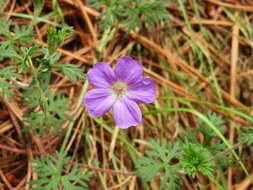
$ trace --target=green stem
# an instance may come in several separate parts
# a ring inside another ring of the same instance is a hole
[[[24,18],[32,20],[36,17],[32,15],[29,15],[21,13],[8,13],[2,12],[1,14],[5,15],[9,15],[17,17]],[[50,16],[53,14],[49,14],[49,15],[42,17],[38,17],[35,19],[39,22],[42,22],[48,24],[55,25],[53,26],[58,26],[59,24],[55,22],[49,20],[46,18]]]
[[[200,104],[209,105],[207,106],[218,108],[225,111],[231,112],[249,121],[251,121],[253,119],[252,116],[250,116],[246,114],[239,111],[237,110],[252,110],[253,108],[252,106],[250,107],[231,108],[226,107],[221,105],[215,104],[209,102],[201,101],[189,98],[173,97],[165,97],[161,99],[170,100],[175,100],[183,102],[187,101]]]

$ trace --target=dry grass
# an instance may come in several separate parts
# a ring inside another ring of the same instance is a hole
[[[103,31],[95,17],[101,13],[88,7],[80,0],[59,0],[63,13],[68,24],[73,26],[77,32],[67,38],[64,46],[56,50],[62,53],[62,57],[58,64],[70,62],[79,66],[86,73],[97,60],[108,61],[112,66],[120,56],[128,54],[141,61],[145,67],[145,74],[151,76],[157,84],[157,99],[153,106],[142,106],[143,112],[155,108],[182,107],[183,103],[176,99],[166,100],[160,97],[182,97],[220,105],[230,108],[241,108],[244,112],[252,115],[253,94],[253,55],[252,51],[253,43],[253,2],[249,0],[228,0],[224,1],[212,0],[200,1],[196,4],[192,1],[187,1],[184,8],[186,15],[182,14],[179,4],[175,3],[168,7],[169,20],[156,26],[135,32],[127,33],[122,27],[109,35],[106,45],[102,50],[98,48],[100,44]],[[121,131],[115,126],[110,113],[106,114],[103,118],[91,118],[87,115],[84,106],[76,106],[83,86],[87,85],[87,81],[72,82],[56,72],[50,87],[55,91],[62,92],[71,99],[72,110],[69,114],[74,118],[73,129],[65,150],[71,155],[73,160],[79,160],[80,167],[91,170],[94,175],[89,182],[90,189],[127,189],[131,190],[143,189],[139,179],[133,172],[134,168],[133,159],[136,159],[136,152],[142,153],[145,149],[142,143],[154,138],[165,138],[173,142],[180,138],[186,126],[198,127],[195,115],[183,112],[144,115],[142,125]],[[25,133],[21,130],[25,124],[24,118],[27,108],[20,105],[19,100],[20,93],[18,90],[11,103],[6,99],[0,100],[0,189],[30,189],[29,181],[36,178],[36,174],[32,170],[30,159],[42,154],[49,153],[53,154],[62,144],[64,135],[71,123],[67,121],[63,126],[63,136],[51,134],[40,136],[34,133]],[[208,104],[204,106],[197,103],[189,103],[188,107],[206,114],[209,109],[221,115],[226,121],[226,136],[233,145],[241,128],[250,125],[247,121],[231,113]],[[15,17],[10,13],[20,13],[32,15],[32,1],[9,0],[4,10],[8,15],[8,19],[13,19],[14,23],[19,25],[30,24],[30,20],[19,17]],[[251,189],[250,178],[245,176],[241,169],[236,165],[224,171],[229,189],[244,190]],[[195,180],[182,176],[184,183],[181,189],[187,190],[204,189],[214,190],[218,188],[200,174]],[[45,39],[50,24],[40,23],[35,26],[37,38],[33,40],[46,46]],[[251,152],[246,148],[241,147],[239,153],[252,177],[253,173]],[[51,1],[47,0],[42,14],[47,14],[52,11]],[[154,179],[150,184],[152,189],[159,190],[158,180]],[[30,80],[29,76],[20,80],[25,82]],[[0,67],[4,66],[9,63],[2,62]],[[203,188],[209,184],[209,188]],[[201,134],[199,138],[201,143]]]

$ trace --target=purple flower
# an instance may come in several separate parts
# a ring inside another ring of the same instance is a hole
[[[127,128],[131,126],[135,126],[140,124],[142,119],[141,111],[137,103],[143,103],[145,104],[152,103],[156,97],[155,88],[155,84],[151,78],[142,76],[143,71],[143,67],[140,63],[129,56],[124,56],[119,59],[114,72],[112,69],[107,63],[103,62],[99,62],[94,65],[92,69],[88,71],[87,76],[89,83],[95,88],[86,93],[84,100],[84,105],[87,107],[89,115],[97,117],[102,115],[110,109],[112,108],[115,122],[121,128]]]

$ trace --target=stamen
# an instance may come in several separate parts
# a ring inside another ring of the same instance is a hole
[[[115,83],[114,84],[111,89],[112,89],[113,93],[118,97],[123,97],[127,95],[127,85],[122,82],[119,82],[119,81]]]

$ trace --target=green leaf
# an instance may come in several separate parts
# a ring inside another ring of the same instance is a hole
[[[15,68],[11,66],[8,66],[1,69],[0,70],[0,96],[5,97],[7,97],[10,102],[11,100],[11,96],[15,93],[10,89],[14,89],[17,87],[11,83],[12,78],[19,78],[20,76],[21,75],[17,74]]]
[[[56,157],[54,157],[48,154],[32,160],[35,164],[34,163],[33,171],[37,174],[38,178],[37,180],[33,180],[28,183],[32,184],[36,184],[38,186],[30,188],[33,190],[40,190],[44,189],[53,190],[59,189],[60,185],[64,189],[68,190],[69,189],[73,190],[78,189],[88,189],[87,182],[90,179],[91,175],[83,172],[83,169],[79,168],[78,167],[75,163],[71,165],[68,164],[71,159],[71,158],[66,155],[66,153],[64,153],[56,152]],[[75,185],[72,183],[75,182]]]
[[[204,136],[204,145],[205,145],[209,146],[207,145],[211,144],[211,140],[215,137],[217,137],[217,134],[210,128],[208,126],[204,121],[198,118],[198,120],[197,121],[200,127],[197,130],[203,134]],[[221,116],[213,112],[209,111],[206,116],[221,133],[224,133],[226,128],[225,123],[225,122],[221,117]]]
[[[58,69],[72,81],[82,80],[86,78],[85,77],[82,70],[77,67],[76,65],[70,64],[58,64],[60,65],[55,65],[52,67]]]
[[[9,79],[10,81],[10,79],[15,77],[18,78],[21,76],[17,73],[16,72],[15,68],[12,66],[7,66],[1,69],[0,70],[0,77],[2,77],[6,79]]]
[[[14,43],[14,41],[18,41],[21,45],[34,44],[34,43],[33,39],[34,35],[32,28],[31,29],[30,25],[22,25],[24,26],[15,25],[13,33],[14,31],[15,35],[14,33],[12,40]]]
[[[23,129],[26,131],[29,129],[33,129],[34,131],[39,130],[39,132],[42,136],[45,132],[48,132],[52,127],[54,130],[54,132],[58,133],[61,128],[62,124],[67,120],[71,119],[72,118],[65,113],[70,109],[68,102],[68,98],[66,98],[62,95],[57,93],[53,94],[49,91],[46,91],[44,95],[47,95],[44,97],[45,96],[40,96],[40,90],[34,86],[34,90],[30,89],[25,90],[26,97],[25,102],[30,104],[31,111],[32,112],[25,115],[26,120],[25,121],[29,124]],[[38,112],[34,112],[33,109],[40,104],[40,106],[41,110]]]
[[[0,60],[4,60],[2,59],[6,58],[10,59],[11,57],[12,59],[15,58],[20,61],[23,60],[22,56],[19,55],[13,47],[12,48],[8,42],[4,43],[0,43]]]
[[[146,0],[136,0],[132,1],[128,0],[120,0],[122,1],[115,0],[109,1],[105,0],[97,1],[93,0],[89,0],[89,5],[98,9],[105,6],[107,7],[107,10],[100,15],[99,18],[101,21],[103,27],[110,27],[113,25],[121,24],[128,32],[134,29],[139,28],[143,28],[144,26],[148,26],[153,25],[159,22],[168,18],[167,15],[168,14],[167,10],[167,6],[169,5],[167,1],[159,0],[154,1]]]
[[[61,27],[63,28],[58,27],[54,28],[49,28],[48,31],[48,47],[50,56],[53,52],[54,52],[56,48],[60,47],[64,41],[65,37],[73,32],[73,31],[72,27],[66,26]]]
[[[180,157],[180,163],[187,174],[193,177],[195,177],[197,172],[201,172],[202,174],[207,176],[209,177],[213,177],[213,170],[214,164],[213,162],[208,159],[210,159],[212,155],[207,149],[202,146],[203,145],[197,144],[188,143],[183,146],[183,153]]]
[[[8,38],[12,37],[11,36],[10,31],[10,27],[12,23],[12,21],[10,20],[8,20],[4,17],[0,19],[0,26],[1,30],[0,31],[0,35],[2,35]]]
[[[240,134],[239,141],[244,143],[248,145],[248,146],[251,145],[252,145],[253,141],[253,128],[251,127],[244,127],[242,132]]]
[[[147,146],[147,148],[151,150],[149,150],[145,151],[145,156],[140,157],[137,161],[136,164],[137,169],[136,172],[142,179],[146,182],[150,181],[153,177],[158,176],[161,178],[162,182],[160,186],[163,190],[166,184],[171,190],[176,189],[179,187],[180,181],[178,177],[176,176],[178,172],[180,169],[178,164],[171,164],[171,162],[173,158],[177,158],[180,154],[180,144],[178,143],[172,143],[164,139],[160,139],[162,140],[154,140],[150,142]],[[169,178],[169,182],[168,184],[168,180]]]

